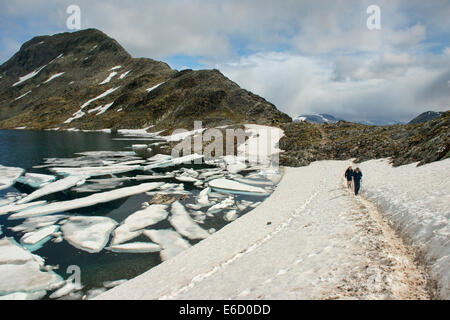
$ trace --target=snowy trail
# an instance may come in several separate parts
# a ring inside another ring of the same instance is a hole
[[[428,299],[428,281],[425,271],[414,264],[414,256],[396,235],[377,208],[370,201],[355,197],[344,185],[343,176],[348,161],[321,161],[304,168],[285,168],[285,174],[273,195],[259,207],[190,249],[124,284],[99,296],[98,299]]]

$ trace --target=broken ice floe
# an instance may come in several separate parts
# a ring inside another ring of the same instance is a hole
[[[65,240],[78,249],[93,253],[100,252],[108,242],[110,234],[116,226],[117,222],[110,218],[106,217],[78,216],[74,216],[69,218],[67,222],[62,225],[61,229]]]
[[[189,155],[177,158],[174,158],[166,160],[156,161],[156,162],[146,166],[142,169],[147,170],[158,168],[172,166],[180,165],[184,163],[190,163],[195,160],[197,159],[201,159],[205,156],[197,154],[191,154],[193,155]]]
[[[80,284],[73,282],[75,281],[68,280],[70,281],[66,281],[64,285],[60,288],[54,292],[49,296],[49,298],[54,299],[60,298],[61,297],[66,296],[72,293],[73,292],[78,291],[82,289],[82,287]]]
[[[59,221],[66,218],[69,216],[63,215],[52,215],[48,216],[45,216],[33,217],[25,219],[22,223],[14,227],[10,228],[13,232],[31,232],[36,230],[42,228],[53,225],[58,223],[62,223]]]
[[[43,240],[47,238],[50,239],[50,236],[55,233],[59,230],[59,226],[52,225],[50,226],[44,227],[38,230],[31,232],[26,233],[20,240],[22,244],[27,245],[34,245]]]
[[[230,196],[230,197],[217,204],[216,204],[209,208],[207,212],[210,213],[215,213],[221,211],[234,205],[235,204],[234,200],[232,196]]]
[[[149,145],[143,144],[135,144],[137,145],[132,145],[132,150],[138,155],[144,158],[147,158],[151,156],[151,153],[152,149],[147,146]]]
[[[125,219],[123,223],[127,225],[130,231],[136,231],[147,227],[155,224],[166,219],[168,215],[167,211],[168,207],[167,205],[155,204],[156,205],[151,205],[144,209],[138,211],[130,215]]]
[[[118,253],[144,253],[157,252],[161,251],[161,247],[158,245],[154,243],[148,242],[134,242],[132,243],[120,244],[107,247],[105,249]]]
[[[30,194],[24,198],[18,201],[17,204],[23,204],[50,194],[66,190],[74,186],[84,182],[87,176],[71,176],[46,185]]]
[[[171,230],[163,229],[165,230],[148,230],[144,231],[144,235],[148,237],[154,242],[158,244],[162,247],[160,254],[162,260],[164,261],[169,259],[177,255],[181,252],[191,247],[191,245],[185,240],[175,231]]]
[[[73,176],[90,176],[92,177],[97,176],[101,176],[105,175],[114,174],[124,173],[140,169],[140,165],[123,166],[125,165],[110,165],[112,166],[96,167],[64,168],[51,168],[50,170],[59,174]]]
[[[9,219],[18,219],[61,212],[81,208],[87,207],[101,203],[110,202],[122,198],[146,192],[158,188],[165,183],[161,183],[154,182],[152,183],[146,183],[135,186],[122,188],[100,193],[96,193],[89,196],[66,201],[56,202],[34,208],[24,210],[10,216]]]
[[[23,174],[25,170],[21,168],[13,167],[8,167],[1,165],[0,166],[0,190],[2,190],[11,187],[19,177]]]
[[[213,190],[221,192],[240,194],[244,195],[265,196],[269,194],[265,189],[258,187],[245,184],[235,181],[223,178],[209,181],[209,185]]]
[[[16,204],[11,204],[3,206],[0,207],[0,215],[2,215],[7,214],[12,212],[16,212],[32,207],[43,205],[47,203],[46,201],[35,201],[37,202],[32,202],[18,205]]]
[[[35,292],[49,289],[50,286],[62,280],[58,275],[51,271],[41,271],[41,268],[45,265],[43,259],[32,254],[18,245],[13,239],[5,238],[0,240],[0,294],[5,295],[20,292]]]
[[[171,211],[171,215],[169,219],[170,224],[174,227],[177,232],[186,237],[190,239],[204,239],[208,237],[209,233],[198,225],[190,216],[182,204],[178,200],[172,204]]]
[[[28,185],[34,188],[39,188],[44,185],[54,181],[56,180],[56,177],[52,175],[41,174],[33,173],[27,173],[23,176],[19,177],[16,181],[17,182]]]

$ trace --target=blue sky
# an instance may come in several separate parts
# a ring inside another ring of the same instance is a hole
[[[122,1],[8,0],[0,2],[0,63],[4,62],[18,50],[21,44],[34,36],[69,31],[66,26],[68,5],[75,4],[81,8],[81,28],[98,28],[117,40],[135,57],[147,57],[164,61],[176,69],[217,68],[242,87],[262,96],[273,103],[281,110],[293,116],[311,113],[327,113],[350,120],[366,119],[385,122],[393,120],[406,121],[421,112],[431,110],[441,111],[449,109],[450,92],[450,2],[438,0],[424,1],[409,0],[369,1],[316,1],[286,0],[282,1],[232,0],[168,0],[164,1],[138,0]],[[379,5],[381,16],[381,30],[369,30],[365,24],[369,16],[366,12],[367,7],[373,4]]]

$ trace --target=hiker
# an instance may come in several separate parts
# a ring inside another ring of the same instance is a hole
[[[354,187],[355,195],[359,195],[358,194],[360,190],[360,183],[363,175],[359,168],[356,168],[354,172],[353,171],[353,175]]]
[[[345,172],[345,174],[344,175],[347,180],[347,187],[350,188],[351,188],[353,175],[353,171],[351,166],[349,166]]]

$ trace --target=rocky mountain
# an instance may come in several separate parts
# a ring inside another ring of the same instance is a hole
[[[409,122],[409,124],[416,124],[424,122],[440,117],[443,113],[444,112],[440,112],[428,111],[419,115]]]
[[[204,126],[216,126],[249,122],[263,124],[275,124],[292,121],[290,117],[279,111],[275,106],[264,99],[243,89],[216,70],[187,70],[179,71],[171,69],[166,63],[145,58],[133,58],[117,42],[98,30],[89,29],[76,32],[58,34],[51,36],[39,36],[23,44],[19,51],[0,67],[0,128],[7,129],[22,127],[29,129],[64,129],[143,128],[154,126],[154,130],[160,130],[176,128],[192,129],[194,120],[202,120]]]
[[[295,122],[307,122],[320,124],[329,123],[335,123],[341,120],[339,119],[338,119],[331,115],[327,114],[318,114],[316,115],[303,115],[293,118],[294,123]]]
[[[315,124],[306,122],[281,124],[281,128],[285,131],[285,135],[280,141],[280,148],[286,151],[280,155],[280,164],[291,166],[302,166],[318,160],[344,160],[355,158],[357,162],[373,159],[386,158],[391,158],[394,165],[402,165],[417,162],[423,164],[450,158],[450,111],[446,111],[439,117],[429,121],[417,124],[382,126],[370,126],[342,121],[332,124]]]

